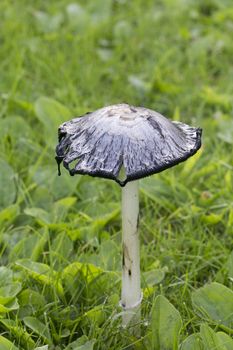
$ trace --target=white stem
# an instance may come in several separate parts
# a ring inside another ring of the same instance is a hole
[[[130,323],[133,325],[140,322],[140,306],[141,300],[140,277],[140,245],[138,227],[139,205],[139,181],[129,182],[125,187],[122,188],[122,247],[123,251],[122,268],[122,285],[121,304],[124,310],[123,319],[123,327]]]

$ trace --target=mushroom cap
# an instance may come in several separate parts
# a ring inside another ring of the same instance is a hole
[[[118,104],[102,108],[82,116],[63,123],[58,130],[59,143],[56,148],[56,158],[59,168],[60,175],[60,163],[63,162],[64,167],[68,169],[71,175],[78,174],[85,174],[112,179],[123,186],[128,182],[148,176],[162,171],[179,163],[184,161],[191,156],[196,153],[201,146],[201,129],[192,127],[177,121],[171,121],[155,111],[142,107],[136,107],[125,104]],[[70,164],[75,161],[74,167],[70,168]],[[124,172],[124,178],[120,175]]]

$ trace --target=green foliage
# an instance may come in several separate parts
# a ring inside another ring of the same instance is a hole
[[[14,338],[15,339],[25,348],[30,350],[35,348],[35,343],[32,338],[31,336],[25,329],[20,322],[15,321],[13,320],[5,319],[1,319],[0,321],[3,327],[11,333]]]
[[[179,333],[182,326],[182,322],[181,317],[178,311],[174,307],[166,298],[160,295],[155,300],[152,307],[152,320],[151,324],[152,330],[152,349],[157,350],[155,349],[168,350],[174,350],[178,349],[178,343]]]
[[[4,337],[2,336],[0,336],[0,341],[1,349],[4,350],[19,350],[19,348],[14,345],[14,344]]]
[[[225,333],[223,332],[217,332],[217,336],[218,340],[222,347],[226,349],[227,350],[231,350],[233,346],[233,339]]]
[[[55,288],[58,294],[63,295],[63,291],[62,284],[61,284],[57,275],[57,272],[53,270],[47,265],[43,263],[34,262],[29,259],[23,259],[16,262],[16,266],[24,271],[25,271],[26,275],[33,278],[36,281],[41,284],[45,286],[46,285],[50,286],[51,288]]]
[[[201,341],[200,334],[196,333],[189,336],[183,341],[181,345],[180,350],[203,350],[203,345]]]
[[[14,202],[16,198],[16,194],[15,175],[13,170],[11,166],[2,159],[0,159],[0,170],[1,168],[0,177],[0,181],[1,185],[0,190],[0,208],[5,208],[3,207],[9,206]]]
[[[90,342],[86,336],[82,336],[77,340],[68,345],[65,349],[66,350],[93,350],[94,344],[95,344],[95,340],[91,340]]]
[[[109,350],[132,349],[229,350],[233,348],[232,292],[233,272],[233,169],[232,58],[233,54],[232,35],[233,7],[230,0],[165,0],[157,1],[98,0],[16,1],[0,0],[1,41],[0,58],[0,258],[0,350]],[[121,310],[119,306],[121,273],[121,244],[120,187],[111,181],[83,176],[72,177],[62,168],[62,176],[58,177],[54,149],[57,142],[57,129],[60,123],[106,105],[120,102],[143,105],[156,110],[171,118],[203,127],[203,146],[201,151],[183,164],[140,181],[140,211],[141,261],[143,296],[141,334],[136,340],[127,329],[121,329]]]
[[[40,97],[35,103],[35,113],[37,117],[42,124],[44,128],[45,134],[45,139],[49,146],[53,148],[57,140],[56,135],[55,135],[50,131],[52,130],[56,130],[61,123],[65,120],[69,120],[71,118],[71,114],[69,110],[61,104],[58,102],[53,100],[53,99],[45,97]]]
[[[192,293],[192,300],[194,308],[200,313],[203,318],[208,318],[214,322],[218,325],[222,325],[229,328],[233,331],[233,291],[221,284],[214,282],[201,288],[196,291]]]
[[[49,332],[48,325],[41,322],[36,318],[35,317],[27,316],[29,317],[24,317],[23,322],[24,320],[25,325],[29,328],[34,332],[44,339],[48,344],[51,344],[51,337]]]

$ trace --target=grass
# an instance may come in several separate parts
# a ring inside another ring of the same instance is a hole
[[[65,0],[52,1],[2,0],[0,4],[1,47],[0,52],[0,130],[1,169],[0,176],[0,285],[8,291],[0,289],[0,314],[1,346],[10,350],[13,343],[18,349],[63,349],[151,349],[160,350],[151,333],[156,333],[154,316],[164,301],[155,297],[162,294],[179,312],[183,322],[179,337],[179,344],[192,334],[199,339],[204,349],[211,349],[224,338],[219,329],[232,336],[233,321],[216,320],[214,306],[208,308],[203,300],[196,306],[193,295],[209,282],[214,296],[217,282],[232,291],[233,265],[233,204],[232,200],[233,180],[233,122],[232,41],[233,9],[231,1],[223,0],[194,1],[190,0],[132,1],[95,0],[72,2]],[[126,102],[155,109],[170,118],[183,121],[203,128],[203,150],[183,164],[141,181],[140,204],[141,264],[143,274],[144,298],[142,308],[142,334],[140,339],[135,339],[125,330],[121,330],[119,309],[121,254],[120,187],[111,181],[80,176],[71,178],[62,170],[62,177],[58,178],[54,155],[58,125],[63,121],[105,105]],[[222,301],[208,294],[208,300],[232,309],[232,303],[227,304],[226,291],[222,289]],[[166,303],[168,315],[174,315],[174,310]],[[191,345],[183,345],[182,350],[191,349]],[[211,345],[210,338],[216,342]]]

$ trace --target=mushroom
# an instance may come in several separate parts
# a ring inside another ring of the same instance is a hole
[[[63,123],[58,129],[59,141],[56,150],[59,175],[61,161],[71,175],[84,174],[115,180],[122,188],[122,281],[121,304],[123,311],[123,326],[140,321],[140,307],[142,296],[140,285],[140,255],[138,226],[139,204],[139,179],[162,171],[184,161],[196,153],[201,146],[201,129],[192,127],[180,122],[169,120],[155,111],[142,107],[136,107],[126,104],[118,104],[105,107]]]

